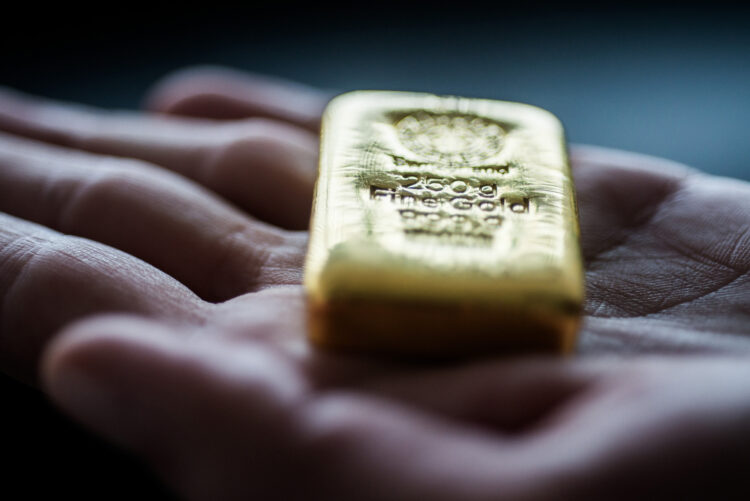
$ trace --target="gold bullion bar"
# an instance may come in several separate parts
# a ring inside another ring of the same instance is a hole
[[[308,298],[309,338],[322,347],[408,355],[448,357],[522,351],[568,352],[574,348],[583,300],[583,280],[576,202],[562,126],[553,114],[534,106],[501,101],[385,91],[356,91],[336,97],[325,110],[322,127],[319,177],[316,186],[304,280]]]

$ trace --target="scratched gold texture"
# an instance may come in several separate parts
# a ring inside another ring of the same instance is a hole
[[[583,299],[583,279],[576,205],[562,125],[552,114],[539,108],[519,103],[426,94],[382,91],[358,91],[340,95],[329,104],[323,117],[319,176],[317,180],[304,281],[308,299],[309,336],[314,343],[325,348],[428,357],[478,356],[521,351],[569,352],[574,347]]]

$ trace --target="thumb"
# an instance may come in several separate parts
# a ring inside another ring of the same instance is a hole
[[[53,399],[74,417],[120,445],[145,458],[169,485],[190,499],[275,499],[442,500],[529,499],[529,493],[546,487],[529,468],[533,461],[518,460],[516,448],[489,433],[353,392],[337,391],[317,395],[306,386],[300,371],[278,351],[244,340],[241,345],[216,337],[135,317],[109,316],[71,326],[48,350],[43,361],[43,380]]]
[[[169,484],[193,498],[240,497],[232,488],[242,488],[242,496],[254,493],[252,479],[245,478],[248,471],[256,472],[263,481],[263,491],[284,480],[280,461],[285,456],[279,453],[291,439],[289,410],[305,392],[301,379],[280,356],[264,348],[233,350],[203,337],[191,336],[190,328],[179,328],[131,316],[109,316],[83,322],[69,327],[45,353],[42,380],[53,399],[75,418],[119,445],[145,458]]]

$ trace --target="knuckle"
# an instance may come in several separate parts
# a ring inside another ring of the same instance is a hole
[[[89,215],[106,213],[110,209],[120,205],[119,202],[126,198],[129,203],[134,196],[145,197],[161,184],[163,175],[147,168],[138,161],[118,159],[105,159],[99,161],[89,175],[75,178],[56,186],[47,194],[52,200],[51,207],[58,207],[56,228],[65,231],[72,229],[80,222],[87,220]]]

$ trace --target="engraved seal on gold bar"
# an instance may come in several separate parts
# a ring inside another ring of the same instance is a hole
[[[308,299],[310,339],[321,347],[429,357],[449,357],[523,351],[569,352],[574,346],[583,300],[583,278],[576,204],[562,125],[550,112],[521,103],[385,91],[358,91],[339,96],[330,103],[324,115],[321,136],[320,170],[316,187],[304,281]]]

